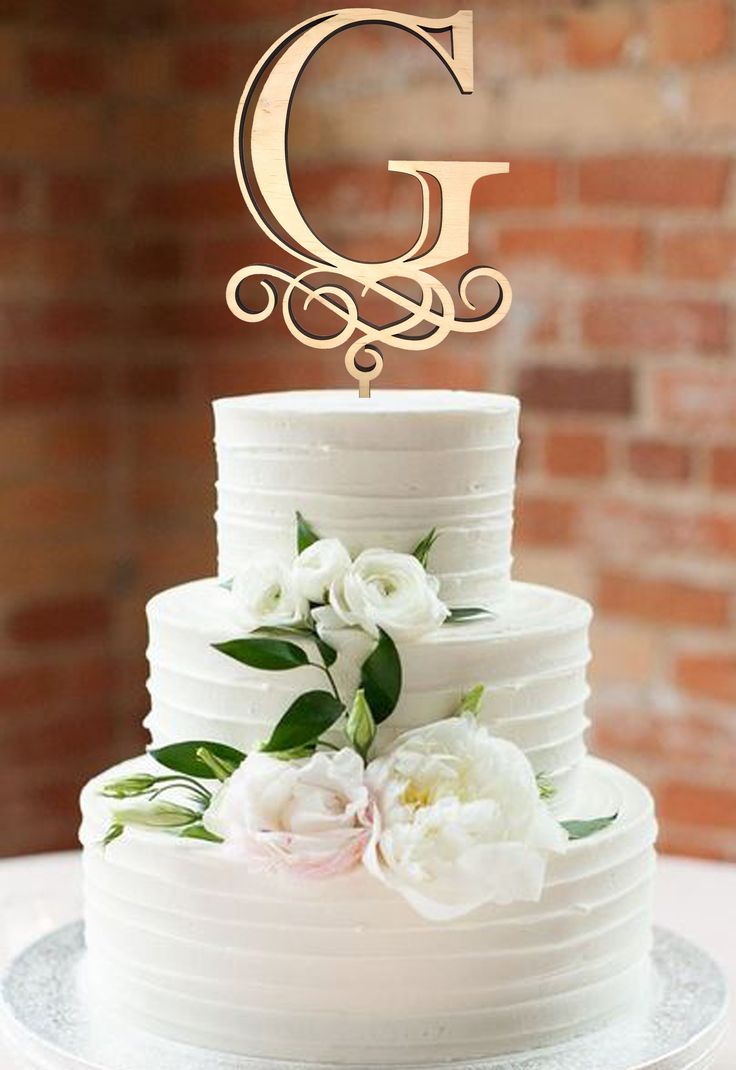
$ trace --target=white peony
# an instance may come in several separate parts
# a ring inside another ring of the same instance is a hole
[[[331,584],[340,582],[351,563],[350,555],[340,540],[332,538],[318,540],[300,553],[294,564],[294,576],[297,589],[302,596],[314,603],[325,603]]]
[[[242,856],[256,869],[271,870],[286,869],[303,876],[327,876],[345,872],[359,863],[371,834],[372,805],[364,779],[363,762],[355,751],[346,748],[338,752],[317,752],[309,758],[297,761],[284,761],[262,752],[253,752],[222,786],[203,818],[205,826],[224,840],[228,849]]]
[[[246,566],[235,575],[232,582],[231,591],[236,616],[241,626],[250,631],[260,626],[274,626],[295,624],[305,619],[308,609],[307,599],[299,592],[291,569],[273,554],[259,554],[251,558]]]
[[[363,859],[369,871],[398,892],[423,916],[433,921],[459,917],[486,903],[505,904],[518,900],[538,901],[543,887],[547,854],[565,850],[567,835],[540,799],[534,772],[522,751],[516,745],[491,735],[472,715],[463,715],[403,734],[389,753],[371,762],[365,775],[377,809],[373,836]]]
[[[428,573],[413,555],[378,549],[369,549],[361,553],[345,572],[341,580],[332,584],[329,596],[330,608],[316,612],[319,626],[326,631],[339,626],[357,626],[376,638],[381,627],[394,641],[413,641],[439,628],[450,612],[438,597],[439,581]]]

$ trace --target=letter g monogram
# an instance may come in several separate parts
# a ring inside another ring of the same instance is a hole
[[[458,317],[450,291],[427,269],[468,254],[471,192],[478,178],[509,171],[508,163],[428,161],[389,161],[388,170],[413,175],[421,186],[422,218],[418,240],[398,258],[377,263],[365,263],[345,257],[323,243],[307,224],[294,197],[288,162],[288,128],[291,106],[301,74],[313,53],[342,30],[363,24],[382,24],[408,31],[428,46],[443,62],[463,94],[472,92],[472,13],[464,10],[447,19],[425,19],[397,12],[355,8],[313,16],[280,38],[259,61],[246,84],[238,109],[234,140],[235,167],[243,196],[256,222],[275,243],[308,266],[297,276],[274,266],[256,265],[239,270],[229,281],[226,300],[233,314],[251,323],[266,319],[276,307],[278,295],[275,279],[286,284],[281,306],[286,324],[293,335],[314,349],[347,346],[344,364],[359,384],[361,397],[370,396],[370,382],[380,374],[383,364],[380,342],[398,349],[419,350],[435,346],[452,331],[475,332],[488,329],[504,317],[512,300],[508,280],[492,267],[482,266],[466,271],[457,284],[460,301],[471,314],[477,311],[467,295],[470,283],[481,276],[493,279],[499,288],[496,303],[486,314]],[[339,323],[338,331],[328,336],[311,334],[296,322],[293,301],[300,293],[305,310],[314,300],[330,310]],[[371,289],[399,309],[396,320],[379,326],[361,318],[356,297],[342,282],[351,279],[363,295]],[[264,309],[250,310],[238,296],[242,282],[257,276],[267,295]],[[440,189],[440,227],[433,241],[429,241],[431,181]],[[386,283],[390,280],[408,280],[419,295],[416,301]],[[450,51],[443,49],[437,34],[450,32]]]

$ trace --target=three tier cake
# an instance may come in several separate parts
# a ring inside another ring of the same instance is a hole
[[[536,1048],[592,1029],[647,997],[655,827],[651,796],[630,774],[585,754],[589,605],[567,593],[511,580],[511,533],[519,405],[516,399],[490,393],[379,390],[368,403],[345,391],[284,392],[216,401],[218,575],[162,592],[148,603],[151,752],[97,776],[82,793],[88,979],[95,996],[147,1030],[200,1046],[267,1058],[384,1066],[469,1058]]]

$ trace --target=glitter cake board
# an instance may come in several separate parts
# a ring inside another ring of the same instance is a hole
[[[84,947],[82,922],[63,927],[31,945],[11,965],[2,982],[0,1006],[2,1024],[18,1053],[41,1070],[282,1070],[335,1070],[335,1065],[276,1061],[204,1050],[157,1037],[131,1027],[86,1000],[80,976]],[[711,1064],[726,1027],[727,991],[721,971],[707,954],[677,934],[658,929],[653,954],[656,993],[647,1009],[561,1045],[487,1059],[416,1066],[411,1070],[705,1070]],[[362,1064],[350,1070],[380,1070],[374,1066]]]

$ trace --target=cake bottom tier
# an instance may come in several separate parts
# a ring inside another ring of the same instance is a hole
[[[655,824],[651,798],[639,781],[608,763],[586,758],[575,810],[563,817],[585,818],[618,812],[618,819],[604,831],[569,844],[568,852],[551,860],[540,902],[484,907],[455,922],[435,923],[423,920],[399,897],[359,868],[346,875],[320,880],[251,872],[220,845],[133,829],[104,849],[99,842],[107,820],[107,802],[98,795],[102,782],[140,768],[149,761],[141,757],[91,781],[82,795],[88,979],[95,996],[114,1006],[127,1022],[190,1044],[256,1056],[322,1062],[392,1065],[481,1057],[544,1046],[596,1027],[644,998],[648,990]]]

